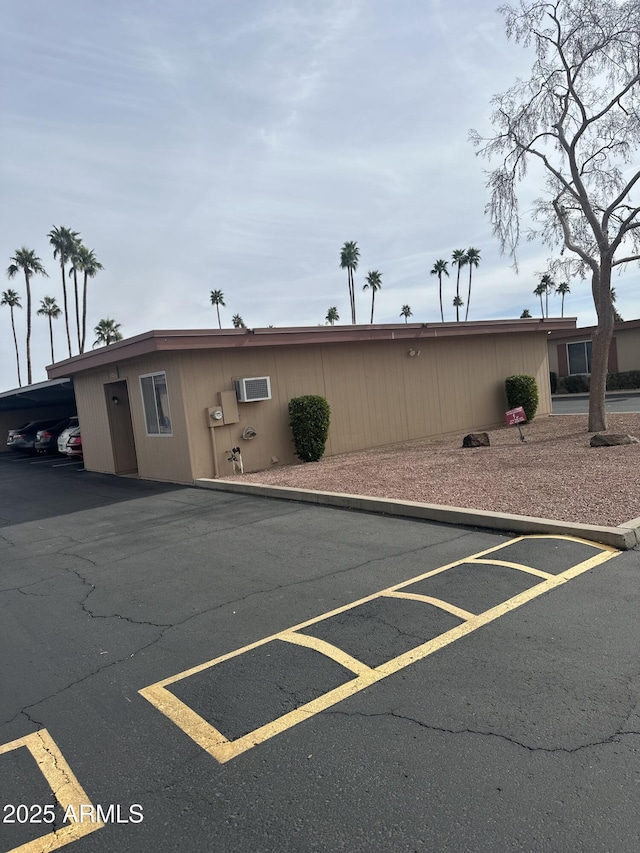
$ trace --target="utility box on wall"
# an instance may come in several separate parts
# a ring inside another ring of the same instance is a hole
[[[224,423],[229,424],[238,423],[240,419],[239,417],[236,393],[235,391],[223,391],[218,394],[223,415]]]

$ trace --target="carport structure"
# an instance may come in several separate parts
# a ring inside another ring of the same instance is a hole
[[[72,380],[66,376],[0,393],[0,452],[6,452],[6,435],[8,430],[16,428],[28,421],[52,418],[62,420],[76,414],[75,394]]]

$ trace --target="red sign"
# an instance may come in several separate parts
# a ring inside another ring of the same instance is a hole
[[[505,416],[507,425],[516,425],[523,422],[526,422],[527,419],[523,407],[518,407],[511,410],[507,411]]]

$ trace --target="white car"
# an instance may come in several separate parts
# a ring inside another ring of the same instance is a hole
[[[57,449],[60,454],[67,455],[67,443],[71,433],[78,429],[79,425],[78,417],[72,417],[69,422],[69,424],[65,430],[59,435],[57,442]]]

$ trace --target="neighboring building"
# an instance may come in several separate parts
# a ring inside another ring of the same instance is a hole
[[[231,475],[230,448],[240,447],[246,472],[295,462],[288,415],[289,399],[303,394],[326,396],[332,411],[326,454],[331,455],[428,437],[493,428],[504,423],[506,377],[517,372],[536,376],[540,392],[540,415],[551,413],[547,336],[550,329],[569,333],[576,320],[538,319],[449,323],[262,329],[152,331],[49,366],[49,378],[73,377],[87,470],[120,474],[137,472],[142,478],[187,483],[202,477]]]
[[[548,337],[550,370],[556,373],[560,378],[580,374],[585,375],[591,373],[591,338],[596,326],[588,326],[567,331],[555,330]],[[616,323],[609,351],[608,372],[613,373],[640,370],[640,319]]]

